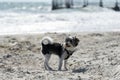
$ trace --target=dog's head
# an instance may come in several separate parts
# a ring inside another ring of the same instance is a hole
[[[69,36],[69,38],[68,36],[65,40],[65,43],[66,47],[76,47],[78,45],[79,41],[79,40],[76,36],[74,37]]]

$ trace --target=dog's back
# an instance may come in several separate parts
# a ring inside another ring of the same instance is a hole
[[[41,42],[42,46],[42,52],[44,55],[49,54],[55,54],[59,56],[60,57],[62,55],[63,47],[60,43],[54,43],[52,39],[53,38],[47,37],[45,38],[43,38]]]

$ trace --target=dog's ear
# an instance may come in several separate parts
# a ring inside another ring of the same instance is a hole
[[[73,39],[77,39],[76,35],[75,37],[74,35]]]
[[[75,38],[77,42],[81,41],[75,36],[74,38]]]

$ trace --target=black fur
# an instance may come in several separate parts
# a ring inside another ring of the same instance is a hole
[[[70,47],[71,43],[73,47],[76,47],[78,45],[79,41],[79,39],[75,37],[69,38],[70,37],[66,38],[65,43],[66,41],[66,46]]]
[[[68,55],[66,59],[67,59],[76,51],[72,51],[65,49],[67,48],[64,48],[62,44],[58,43],[54,43],[45,45],[45,44],[42,43],[42,52],[44,55],[49,54],[53,54],[58,55],[61,59],[62,54],[64,53],[62,52],[66,52]],[[79,39],[75,37],[69,38],[69,37],[65,39],[65,44],[68,48],[69,44],[72,44],[73,47],[76,47],[78,45],[79,41]]]
[[[42,44],[42,52],[44,55],[49,54],[54,54],[59,56],[60,58],[61,56],[62,55],[64,50],[62,45],[59,43],[54,43],[52,44],[48,44],[46,45]]]
[[[58,70],[61,70],[63,62],[64,59],[64,66],[65,70],[67,70],[66,63],[68,58],[76,51],[75,47],[78,45],[79,41],[79,39],[75,37],[70,37],[66,38],[65,43],[63,46],[62,44],[53,42],[51,38],[47,37],[45,38],[43,38],[42,43],[42,52],[44,56],[45,54],[45,59],[44,66],[46,70],[52,70],[52,69],[48,64],[48,62],[50,58],[51,54],[54,54],[59,56],[59,63]]]
[[[67,57],[63,60],[67,60],[75,51],[68,51],[66,48],[65,50],[67,54]]]

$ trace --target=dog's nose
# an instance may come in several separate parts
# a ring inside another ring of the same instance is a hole
[[[69,43],[66,43],[66,45],[69,45]]]
[[[67,45],[65,46],[70,47],[70,44],[68,43],[65,44]]]
[[[68,45],[68,43],[65,44]]]

